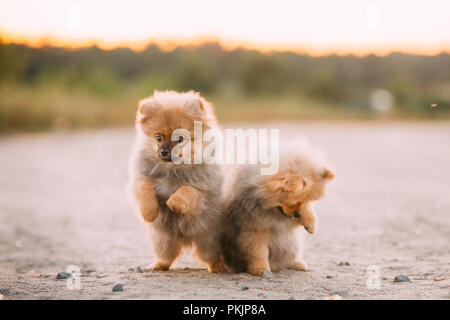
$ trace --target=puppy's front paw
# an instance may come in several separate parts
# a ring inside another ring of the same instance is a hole
[[[153,222],[157,218],[159,211],[159,206],[156,194],[153,185],[149,182],[145,180],[138,180],[130,183],[129,188],[134,191],[136,200],[139,207],[139,211],[141,215],[145,222]]]
[[[145,205],[141,205],[140,207],[140,211],[143,218],[145,222],[149,222],[150,223],[154,221],[157,217],[159,212],[159,207],[157,203],[155,202],[153,203],[148,203]]]
[[[312,222],[304,225],[305,230],[309,233],[312,234],[316,231],[316,225],[315,221]]]
[[[173,211],[184,214],[189,212],[190,208],[189,201],[183,197],[178,194],[174,193],[167,201],[167,206]]]
[[[305,230],[311,234],[313,234],[317,229],[318,220],[311,207],[307,206],[306,206],[302,208],[298,208],[298,211],[301,211],[301,215],[299,223],[304,226]]]

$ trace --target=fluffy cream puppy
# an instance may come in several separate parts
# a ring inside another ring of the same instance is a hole
[[[134,150],[130,162],[130,181],[128,187],[131,197],[144,221],[149,224],[152,248],[157,261],[151,268],[156,271],[168,270],[179,255],[182,247],[193,246],[195,255],[207,265],[210,272],[220,272],[223,268],[219,243],[219,227],[222,210],[222,173],[219,165],[202,163],[194,165],[194,139],[202,139],[194,135],[194,121],[201,121],[203,131],[218,127],[211,104],[195,92],[178,93],[173,91],[160,92],[156,91],[153,96],[143,99],[139,104],[136,121],[137,136]],[[191,158],[191,163],[175,163],[174,158],[178,156]]]

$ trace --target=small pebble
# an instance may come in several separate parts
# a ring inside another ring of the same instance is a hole
[[[408,276],[404,275],[398,275],[394,278],[394,282],[411,282]]]
[[[289,300],[295,300],[295,297],[289,297]]]
[[[333,279],[334,277],[330,275],[327,275],[326,278],[329,279]]]
[[[144,273],[143,269],[139,266],[136,268],[136,272],[139,273]]]
[[[343,300],[343,298],[341,296],[337,295],[333,295],[324,299],[327,300]]]
[[[445,277],[438,277],[433,279],[435,281],[442,281],[448,279]]]
[[[129,267],[128,270],[130,272],[134,272],[134,268],[133,267]]]
[[[249,277],[247,275],[243,274],[238,274],[238,277],[241,279],[249,279]]]
[[[7,295],[9,293],[9,289],[7,288],[0,288],[0,294],[5,295]]]
[[[272,276],[272,272],[266,270],[261,273],[261,277],[265,279],[270,279]]]
[[[242,292],[243,291],[251,289],[247,286],[245,286],[241,287]]]
[[[66,272],[59,272],[56,277],[56,279],[67,279],[71,277],[71,274]]]
[[[123,285],[121,284],[116,284],[112,289],[113,292],[122,292],[123,290]]]
[[[108,276],[107,274],[100,274],[95,277],[99,278],[104,278]]]
[[[340,290],[336,291],[331,292],[331,295],[337,295],[345,297],[349,295],[350,294],[346,291]]]
[[[28,272],[27,275],[33,277],[39,278],[42,277],[42,276],[43,275],[38,272],[34,270],[32,270]]]
[[[258,297],[264,297],[264,294],[262,293],[257,294]]]
[[[342,262],[341,262],[337,265],[340,266],[350,266],[350,263],[348,261],[344,261]]]

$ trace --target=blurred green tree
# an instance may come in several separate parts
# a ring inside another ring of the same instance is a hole
[[[240,75],[241,84],[244,91],[252,94],[261,93],[280,93],[286,88],[286,74],[283,68],[270,56],[257,54],[249,58],[249,59],[242,68]]]
[[[26,67],[26,58],[15,50],[15,46],[11,45],[5,45],[0,36],[0,82],[7,81],[16,81],[20,80],[23,73]]]

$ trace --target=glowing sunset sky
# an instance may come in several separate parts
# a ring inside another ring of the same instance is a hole
[[[450,50],[450,1],[424,0],[396,0],[386,1],[382,0],[298,1],[243,1],[186,0],[178,1],[136,1],[74,0],[70,1],[30,0],[0,0],[0,35],[4,40],[22,42],[37,45],[44,41],[56,45],[83,46],[95,43],[104,48],[119,46],[130,46],[137,49],[142,48],[151,41],[167,46],[171,43],[181,44],[194,43],[205,40],[219,40],[227,49],[239,46],[264,50],[291,50],[308,52],[312,54],[333,53],[342,54],[346,53],[363,54],[372,52],[384,54],[394,50],[415,53],[433,54]]]

